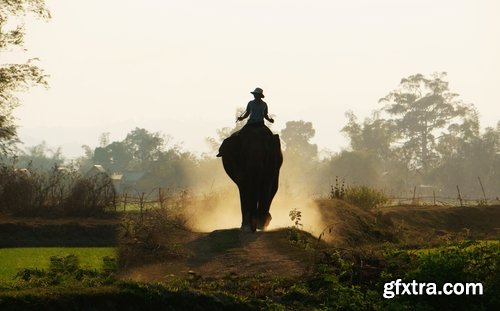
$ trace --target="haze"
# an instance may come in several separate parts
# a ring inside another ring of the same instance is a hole
[[[65,156],[74,157],[83,154],[80,145],[97,146],[99,133],[110,132],[110,140],[122,140],[129,131],[137,126],[169,134],[187,150],[200,153],[208,150],[204,138],[216,135],[216,129],[233,126],[236,109],[244,107],[251,98],[250,91],[258,86],[264,89],[270,113],[275,115],[274,131],[279,132],[289,120],[311,121],[316,131],[314,142],[322,149],[336,151],[347,147],[347,140],[338,132],[347,122],[343,112],[351,110],[362,119],[380,107],[379,99],[398,86],[401,78],[418,73],[426,75],[436,71],[447,71],[451,92],[459,93],[464,102],[473,103],[481,114],[481,127],[497,125],[498,117],[500,69],[500,3],[496,1],[268,1],[193,0],[183,1],[66,0],[47,2],[54,18],[48,22],[27,20],[26,52],[14,51],[1,56],[12,59],[40,58],[39,64],[50,76],[50,90],[36,88],[22,96],[22,104],[16,111],[20,137],[29,147],[45,140],[52,146],[62,146]]]

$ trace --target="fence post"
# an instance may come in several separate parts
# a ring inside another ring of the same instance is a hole
[[[481,180],[479,176],[478,175],[478,180],[481,188],[482,190],[484,200],[484,204],[487,205],[487,200],[484,188]]]
[[[144,216],[143,212],[144,206],[144,200],[145,192],[142,192],[139,198],[140,208],[141,224],[143,223]]]
[[[163,198],[162,189],[160,186],[159,191],[159,197],[158,195],[160,205],[160,209],[163,209]]]
[[[123,210],[125,213],[126,209],[127,201],[128,193],[125,193],[124,201]]]
[[[458,199],[460,203],[460,206],[463,207],[463,201],[461,195],[460,190],[458,185],[456,185],[456,186],[458,193]]]
[[[116,191],[113,191],[113,202],[114,212],[118,211],[117,210],[117,196]]]
[[[414,188],[412,200],[412,204],[416,204],[415,197],[416,199],[416,186],[414,186]]]

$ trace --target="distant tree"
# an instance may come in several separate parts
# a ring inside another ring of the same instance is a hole
[[[158,160],[165,149],[166,145],[170,139],[158,132],[152,133],[148,132],[146,129],[140,128],[134,128],[126,137],[123,143],[128,153],[132,156],[131,161],[131,166],[136,169],[147,169],[151,163]]]
[[[482,190],[478,178],[480,178],[484,187],[487,191],[486,195],[498,196],[498,189],[500,189],[500,121],[496,128],[486,128],[483,134],[465,135],[465,138],[449,136],[441,142],[439,147],[443,155],[439,165],[431,171],[430,177],[434,180],[436,184],[440,184],[444,191],[448,193],[452,193],[456,192],[456,185],[459,185],[463,194],[478,198],[482,198]]]
[[[16,95],[16,92],[25,90],[34,85],[42,85],[47,86],[46,77],[42,69],[35,65],[35,60],[32,59],[23,64],[6,64],[0,65],[0,155],[4,155],[11,150],[17,138],[16,126],[12,114],[13,110],[19,105],[19,101]],[[25,32],[22,20],[27,13],[31,13],[43,19],[50,19],[50,14],[46,7],[44,0],[0,0],[0,52],[16,48],[21,49],[23,45]]]
[[[205,140],[209,148],[209,155],[212,156],[216,154],[223,140],[228,137],[233,133],[240,130],[244,126],[245,122],[238,122],[232,127],[226,127],[216,130],[217,137],[207,137]],[[243,114],[244,110],[243,108],[238,108],[235,113],[235,120],[239,116]]]
[[[316,144],[313,144],[309,141],[315,136],[315,131],[311,122],[306,122],[301,120],[299,121],[290,121],[286,123],[286,127],[281,131],[281,138],[284,143],[284,149],[287,154],[292,156],[310,160],[316,159],[318,154],[318,149]]]
[[[130,162],[132,161],[133,155],[124,143],[125,142],[115,142],[103,147],[98,147],[94,149],[93,156],[93,163],[101,165],[107,169],[112,172],[122,172],[130,168]]]
[[[341,131],[349,138],[351,147],[353,151],[361,151],[370,153],[382,159],[388,159],[391,155],[391,145],[395,140],[394,123],[380,118],[378,113],[374,113],[373,118],[367,118],[361,123],[358,122],[357,118],[352,111],[347,111],[345,116],[349,119],[347,125],[343,127]]]
[[[374,153],[360,150],[354,151],[343,151],[334,156],[330,160],[330,164],[328,168],[330,172],[330,178],[336,176],[343,180],[349,184],[358,184],[374,186],[378,183],[381,176],[381,161],[376,157]]]
[[[153,133],[141,128],[136,128],[129,132],[124,140],[109,143],[108,133],[105,133],[99,137],[100,147],[95,148],[92,157],[92,163],[101,165],[110,171],[115,172],[122,172],[128,170],[138,170],[149,171],[154,163],[162,159],[170,138],[158,132]]]
[[[283,164],[280,173],[280,180],[283,184],[283,190],[290,194],[317,194],[325,189],[318,187],[320,177],[318,173],[320,168],[320,163],[318,160],[318,149],[316,144],[311,143],[311,139],[314,138],[315,132],[312,122],[298,121],[291,121],[287,122],[285,128],[281,131],[281,135],[283,154]]]
[[[450,92],[448,83],[445,79],[447,73],[435,73],[428,78],[420,74],[410,76],[401,80],[399,87],[378,101],[386,104],[382,111],[387,113],[394,124],[393,130],[402,146],[397,148],[399,156],[405,160],[411,169],[421,169],[426,173],[438,159],[436,147],[442,134],[461,127],[468,115],[474,112],[474,108],[465,104],[458,99],[458,94]]]
[[[110,135],[109,131],[104,133],[102,133],[99,137],[99,145],[100,147],[104,147],[108,145],[109,145],[110,141],[109,137]]]
[[[51,169],[55,166],[59,166],[63,164],[65,160],[63,156],[61,147],[54,149],[50,148],[44,140],[43,142],[37,145],[31,147],[27,147],[25,153],[24,151],[20,151],[17,157],[17,162],[16,167],[23,168],[30,167],[37,170],[42,170],[47,171]]]

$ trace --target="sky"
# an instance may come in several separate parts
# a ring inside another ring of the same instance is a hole
[[[495,126],[500,119],[500,2],[493,0],[466,1],[454,0],[362,0],[344,1],[322,0],[189,0],[177,1],[155,0],[46,0],[54,18],[47,22],[31,18],[26,21],[26,52],[16,51],[2,54],[2,60],[39,58],[38,64],[49,74],[50,89],[36,88],[21,96],[23,104],[15,110],[21,140],[30,147],[44,140],[52,147],[62,146],[64,154],[69,157],[83,155],[82,145],[97,146],[100,133],[109,132],[111,141],[123,139],[136,126],[168,134],[185,149],[199,154],[209,150],[204,138],[217,136],[216,129],[234,126],[236,110],[244,108],[252,97],[250,93],[255,87],[263,88],[270,111],[276,121],[271,129],[279,133],[288,121],[302,120],[312,122],[316,132],[313,142],[322,150],[336,152],[348,147],[348,140],[339,132],[347,121],[344,113],[350,109],[362,120],[381,107],[378,100],[397,88],[401,79],[417,73],[447,72],[451,91],[459,94],[463,102],[475,104],[480,113],[482,126]]]

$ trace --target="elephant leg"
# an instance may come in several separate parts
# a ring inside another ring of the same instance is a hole
[[[263,230],[268,226],[272,218],[269,212],[272,201],[277,191],[278,187],[278,178],[273,178],[271,182],[263,182],[262,186],[260,190],[259,202],[258,217],[258,229]]]
[[[257,215],[258,209],[258,201],[257,197],[254,192],[251,196],[249,203],[249,207],[250,225],[251,231],[254,232],[256,231],[258,224]]]
[[[256,219],[255,214],[256,216],[257,199],[254,193],[250,191],[249,187],[244,188],[240,188],[240,201],[242,217],[242,223],[241,228],[243,231],[252,232],[256,231],[257,225]]]
[[[245,190],[245,189],[240,188],[240,202],[242,219],[241,228],[244,231],[251,231],[251,228],[250,223],[251,217],[248,204],[248,196]]]
[[[261,230],[265,230],[266,228],[269,224],[272,218],[269,212],[271,201],[268,196],[264,196],[259,200],[258,209],[256,215],[257,225],[257,229]]]

